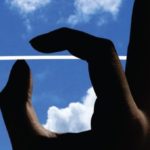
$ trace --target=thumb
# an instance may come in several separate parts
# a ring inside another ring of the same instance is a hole
[[[9,99],[13,100],[11,99],[17,99],[21,101],[23,100],[21,99],[26,100],[27,100],[31,98],[32,84],[30,72],[30,69],[26,62],[23,60],[18,60],[13,66],[11,71],[10,74],[8,81],[5,87],[1,93],[1,96],[4,96],[5,100]]]

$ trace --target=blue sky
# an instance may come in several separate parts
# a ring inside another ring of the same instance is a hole
[[[37,35],[47,32],[60,27],[69,27],[81,30],[100,37],[111,39],[115,45],[119,55],[126,55],[126,51],[128,44],[130,25],[130,23],[133,1],[129,0],[74,0],[70,1],[62,0],[57,1],[53,0],[5,0],[0,2],[1,9],[0,16],[1,20],[0,27],[0,56],[9,55],[44,55],[32,49],[28,42],[32,38]],[[92,87],[88,77],[87,63],[79,60],[37,60],[35,61],[28,61],[32,71],[34,88],[33,93],[33,103],[41,123],[44,124],[46,128],[59,131],[73,131],[75,132],[90,128],[86,124],[90,119],[90,115],[92,111],[91,105],[93,105],[92,101],[95,97],[93,90],[89,87]],[[0,61],[0,90],[2,90],[7,81],[11,67],[15,61]],[[10,150],[10,144],[6,129],[0,113],[0,149],[6,150]],[[77,126],[75,126],[79,119],[79,117],[73,117],[81,113],[89,115],[81,116],[83,121]],[[69,55],[66,51],[65,52],[53,54],[54,55]],[[125,62],[122,63],[124,67]],[[57,127],[56,124],[60,124]],[[70,123],[70,126],[67,124]]]

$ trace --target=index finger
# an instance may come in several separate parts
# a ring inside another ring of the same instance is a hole
[[[86,59],[86,60],[91,57],[98,51],[100,46],[103,47],[109,44],[106,44],[106,42],[108,43],[108,40],[96,37],[87,33],[80,31],[72,29],[66,28],[61,28],[56,30],[55,30],[42,35],[40,35],[34,38],[30,41],[31,45],[37,50],[41,52],[48,53],[57,52],[62,51],[67,49],[73,55],[82,59]]]

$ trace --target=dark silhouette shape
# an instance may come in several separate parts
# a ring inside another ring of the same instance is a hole
[[[12,144],[14,150],[48,150],[53,148],[51,147],[71,149],[70,144],[74,148],[87,148],[109,150],[115,149],[116,150],[150,150],[149,133],[149,129],[150,125],[149,120],[149,102],[148,100],[149,96],[148,91],[150,78],[149,74],[148,61],[149,53],[148,38],[144,35],[149,35],[148,30],[149,28],[148,15],[146,7],[148,6],[148,0],[146,1],[136,0],[134,6],[130,45],[129,43],[128,57],[126,71],[126,76],[123,71],[113,44],[110,40],[99,38],[80,31],[66,28],[62,28],[37,37],[30,41],[33,47],[38,50],[45,53],[60,51],[66,49],[68,49],[70,53],[88,62],[90,78],[97,96],[98,97],[96,102],[91,124],[93,128],[89,131],[77,134],[63,134],[53,133],[45,129],[40,125],[36,116],[31,102],[32,86],[30,70],[25,61],[17,61],[13,67],[8,82],[6,86],[0,95],[0,105],[2,112],[9,134]]]

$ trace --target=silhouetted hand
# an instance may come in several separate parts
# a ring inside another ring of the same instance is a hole
[[[133,23],[132,32],[127,63],[126,76],[122,68],[113,44],[110,40],[99,38],[80,31],[66,28],[62,28],[37,37],[30,41],[30,42],[35,49],[39,51],[48,53],[60,51],[67,49],[72,54],[88,62],[90,78],[97,96],[91,123],[92,130],[77,134],[70,133],[62,134],[50,132],[43,128],[39,123],[33,109],[31,100],[32,88],[32,80],[29,65],[24,61],[17,61],[13,67],[8,82],[6,86],[0,95],[0,105],[2,112],[11,140],[12,145],[14,150],[48,150],[52,148],[56,149],[61,148],[71,149],[72,148],[87,148],[109,150],[115,149],[116,150],[149,150],[150,146],[149,139],[149,118],[150,114],[149,107],[149,85],[145,82],[150,81],[150,77],[143,78],[148,72],[149,65],[144,59],[144,56],[139,66],[148,66],[144,69],[140,68],[141,72],[135,75],[133,71],[136,70],[136,63],[138,63],[139,54],[142,54],[146,52],[144,36],[143,35],[140,41],[134,36],[138,33],[139,37],[144,29],[143,27],[135,32],[133,30],[135,26],[139,25],[136,14],[138,14],[140,8],[141,12],[145,12],[142,3],[147,4],[148,1],[144,1],[136,0],[133,17]],[[140,42],[140,48],[144,48],[142,52],[138,48],[137,46]],[[146,21],[141,18],[140,23]],[[135,50],[139,50],[136,55]],[[149,13],[145,13],[145,17]]]
[[[77,134],[70,133],[64,134],[54,133],[46,130],[40,125],[33,109],[31,100],[32,88],[32,80],[30,70],[26,62],[24,61],[17,61],[13,67],[7,84],[0,96],[2,113],[9,133],[14,150],[20,149],[25,150],[34,150],[32,149],[41,150],[41,149],[48,150],[53,146],[57,149],[58,147],[67,148],[71,145],[76,148],[82,147],[81,144],[85,147],[96,147],[104,149],[122,149],[126,150],[138,148],[141,146],[147,132],[147,128],[148,120],[144,114],[136,105],[133,99],[124,73],[122,70],[117,54],[111,41],[92,36],[88,34],[78,31],[66,28],[62,28],[37,37],[30,41],[33,47],[42,52],[53,52],[65,49],[69,49],[70,53],[88,62],[90,77],[94,88],[98,98],[95,105],[94,112],[91,123],[92,129],[89,131]]]
[[[69,51],[71,54],[84,60],[94,59],[97,58],[97,54],[99,56],[100,51],[101,51],[100,47],[108,50],[113,44],[110,40],[105,39],[96,37],[81,31],[74,30],[74,29],[65,28],[61,28],[51,32],[38,36],[30,41],[31,45],[38,51],[46,53],[58,52],[59,51],[69,50]]]

